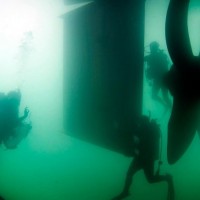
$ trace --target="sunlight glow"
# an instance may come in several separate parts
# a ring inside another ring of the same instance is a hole
[[[32,30],[36,28],[37,27],[37,23],[39,19],[40,15],[39,14],[35,8],[28,5],[22,4],[17,3],[19,2],[12,1],[12,3],[8,3],[5,5],[0,7],[1,8],[0,13],[0,20],[1,18],[0,26],[1,30],[4,30],[0,33],[3,34],[8,39],[15,40],[19,39],[19,38],[24,32]]]

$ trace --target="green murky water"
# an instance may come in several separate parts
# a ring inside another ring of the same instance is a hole
[[[26,105],[30,108],[33,128],[30,134],[19,146],[16,150],[6,150],[3,146],[0,150],[0,194],[8,200],[103,200],[110,199],[121,191],[127,169],[131,159],[121,155],[67,136],[63,130],[62,110],[63,106],[62,97],[63,82],[62,77],[62,46],[63,38],[62,21],[57,17],[67,10],[61,0],[10,0],[4,1],[0,0],[1,5],[0,12],[0,56],[0,90],[6,92],[12,89],[20,88],[22,95],[21,112]],[[161,169],[162,173],[172,173],[174,180],[177,200],[196,200],[200,199],[199,187],[200,183],[200,144],[197,136],[184,157],[173,166],[169,166],[166,161],[166,130],[169,113],[162,117],[163,109],[150,99],[150,87],[144,82],[144,114],[151,110],[152,116],[159,119],[163,133],[163,149],[162,154],[164,163]],[[153,40],[159,41],[162,49],[167,50],[165,42],[164,27],[165,16],[168,3],[168,0],[147,0],[146,5],[145,44],[149,44]],[[135,175],[131,191],[132,195],[128,199],[142,200],[151,199],[165,199],[167,192],[166,183],[148,184],[142,171]],[[191,7],[189,21],[190,34],[194,53],[198,55],[200,44],[200,2],[191,1]],[[32,31],[34,37],[27,39],[25,32]],[[19,47],[25,42],[24,49]]]

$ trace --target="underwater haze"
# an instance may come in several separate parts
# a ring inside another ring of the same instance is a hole
[[[22,94],[22,101],[20,106],[21,116],[26,105],[30,110],[30,119],[33,127],[28,137],[23,140],[15,150],[8,150],[2,145],[0,149],[0,195],[7,200],[109,200],[122,191],[125,177],[131,158],[125,156],[77,139],[68,136],[63,127],[63,22],[60,16],[65,13],[84,5],[84,4],[65,6],[62,0],[0,0],[0,92],[8,92],[15,89],[20,89]],[[150,110],[153,118],[157,118],[161,126],[163,133],[162,141],[163,145],[162,153],[163,163],[161,167],[161,173],[172,173],[174,180],[176,200],[200,200],[200,143],[198,135],[184,156],[175,164],[171,166],[167,164],[166,153],[167,124],[170,113],[163,114],[163,108],[151,99],[150,88],[144,77],[143,111],[146,115]],[[156,40],[160,43],[160,47],[168,54],[165,39],[165,22],[168,0],[146,0],[145,35],[145,55],[149,50],[148,46],[150,42]],[[141,200],[152,199],[157,200],[166,199],[167,191],[167,186],[166,182],[153,184],[148,183],[142,171],[139,171],[134,177],[130,196],[125,199]],[[191,0],[189,15],[189,31],[194,54],[198,55],[200,48],[200,2]]]

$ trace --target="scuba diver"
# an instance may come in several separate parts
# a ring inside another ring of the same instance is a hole
[[[16,91],[13,91],[9,92],[6,96],[4,93],[0,93],[0,144],[4,143],[3,144],[7,147],[5,148],[14,149],[15,149],[22,139],[27,136],[32,127],[30,123],[25,123],[24,120],[28,117],[29,113],[28,107],[24,109],[24,115],[21,117],[19,117],[19,108],[21,100],[21,94],[19,90]]]
[[[167,56],[159,47],[159,43],[155,41],[150,43],[150,54],[144,57],[144,62],[148,63],[147,64],[147,67],[145,71],[147,73],[145,73],[147,80],[151,81],[152,83],[152,99],[162,104],[165,108],[171,107],[171,102],[169,97],[168,90],[162,83],[162,80],[164,75],[168,70],[168,60]],[[160,98],[158,94],[161,89],[162,95],[162,99],[161,96]]]
[[[133,136],[133,157],[134,157],[131,163],[127,172],[125,183],[122,192],[117,196],[112,199],[113,200],[121,200],[125,198],[130,195],[129,190],[132,183],[132,179],[136,172],[142,169],[143,169],[144,172],[147,179],[149,183],[157,183],[162,181],[166,181],[168,185],[168,193],[167,200],[174,200],[174,189],[172,176],[168,174],[164,175],[159,174],[161,162],[159,153],[160,141],[161,140],[160,136],[160,128],[158,124],[157,124],[155,120],[151,120],[146,116],[142,116],[139,122],[138,126],[134,135]],[[159,164],[158,169],[155,174],[154,172],[154,165],[156,160],[159,160]]]

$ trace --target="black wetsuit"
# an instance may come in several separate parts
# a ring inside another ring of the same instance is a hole
[[[143,170],[148,181],[148,182],[153,183],[161,182],[162,181],[166,181],[168,184],[168,195],[167,199],[170,200],[174,200],[174,192],[173,181],[171,175],[160,175],[159,173],[155,173],[154,171],[154,167],[155,161],[159,159],[160,134],[159,128],[156,124],[152,123],[149,122],[141,125],[136,132],[135,136],[139,139],[136,145],[134,145],[134,149],[136,146],[136,152],[127,172],[126,178],[123,190],[117,197],[113,198],[113,200],[119,200],[123,199],[129,195],[129,190],[132,183],[132,179],[135,173],[140,170],[142,169]]]

